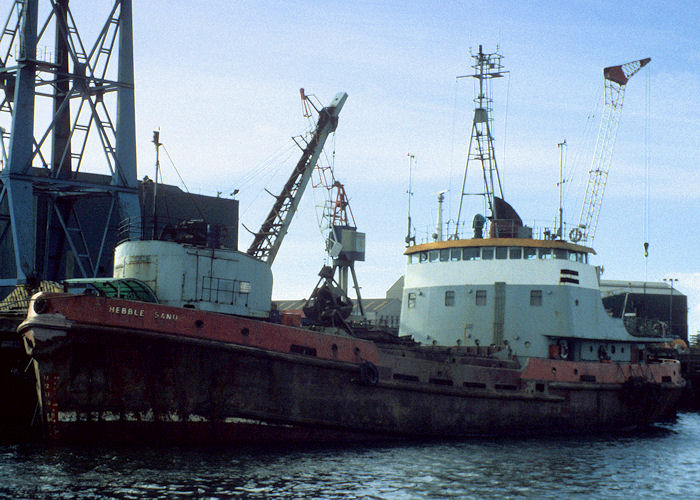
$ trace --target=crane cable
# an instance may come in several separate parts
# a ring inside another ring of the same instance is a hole
[[[250,186],[262,176],[266,179],[276,179],[278,174],[291,158],[294,151],[299,148],[293,141],[281,147],[267,159],[260,163],[245,176],[244,176],[239,184],[239,189],[243,190],[246,186]],[[241,219],[253,208],[265,189],[254,189],[255,194],[246,205],[241,212]]]
[[[649,146],[650,126],[651,104],[651,67],[647,71],[645,94],[645,112],[644,135],[644,154],[645,176],[644,221],[643,219],[643,231],[645,266],[645,281],[648,280],[648,252],[650,244],[649,241],[649,208],[650,186],[649,180],[650,160],[650,150]]]
[[[589,95],[589,102],[593,103],[587,116],[583,131],[580,135],[581,139],[578,143],[568,144],[573,147],[572,160],[568,162],[563,181],[563,190],[562,199],[571,201],[565,205],[564,213],[578,213],[583,202],[582,198],[585,191],[585,184],[589,167],[584,164],[589,161],[587,156],[595,147],[595,134],[597,130],[598,118],[602,113],[604,100],[604,88],[600,88],[599,82],[596,82]],[[576,194],[572,201],[569,195],[572,188]]]
[[[172,158],[164,144],[160,143],[159,146],[164,150],[169,161],[171,165],[176,173],[186,192],[190,198],[193,205],[197,211],[201,219],[205,219],[200,208],[191,192],[189,190],[184,180],[176,166]],[[168,220],[170,217],[169,208],[166,201],[166,209]],[[162,170],[160,173],[161,181],[162,184]],[[155,181],[157,184],[158,180],[156,177]]]

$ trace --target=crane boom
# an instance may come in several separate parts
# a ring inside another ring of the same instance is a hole
[[[335,131],[338,120],[338,116],[348,96],[347,93],[341,92],[336,95],[331,104],[320,110],[316,127],[310,140],[303,149],[303,153],[290,177],[277,197],[273,206],[258,232],[254,234],[254,239],[247,253],[260,260],[272,265],[293,217],[329,134]]]
[[[588,182],[579,220],[579,225],[570,231],[570,238],[576,242],[581,241],[591,243],[595,235],[604,192],[612,157],[617,132],[618,128],[626,85],[629,79],[643,67],[651,61],[650,57],[621,65],[604,68],[605,100],[605,105],[590,171]]]

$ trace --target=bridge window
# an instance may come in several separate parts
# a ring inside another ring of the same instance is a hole
[[[449,306],[454,306],[455,302],[455,292],[451,290],[446,290],[444,300],[445,306],[451,307]]]
[[[448,249],[441,249],[440,252],[440,257],[439,257],[441,262],[445,262],[449,260],[449,256],[450,250]]]
[[[577,252],[571,251],[569,254],[569,260],[577,262],[586,263],[587,259],[587,254],[584,252]]]
[[[487,260],[492,260],[494,256],[494,248],[490,247],[492,248],[483,248],[482,251],[482,259]]]
[[[531,290],[530,297],[530,305],[533,306],[542,306],[542,290]]]
[[[567,250],[563,249],[554,249],[554,257],[557,259],[561,259],[565,260],[568,258],[568,254]]]
[[[428,257],[427,252],[420,252],[420,256],[419,258],[421,263],[423,263],[427,261]]]
[[[438,260],[439,254],[438,250],[433,250],[429,251],[429,261],[431,262],[435,262]]]
[[[521,259],[522,257],[522,248],[518,247],[513,247],[509,249],[509,255],[510,259]]]
[[[487,303],[487,291],[485,290],[476,290],[475,302],[477,306],[485,306]]]
[[[496,259],[502,260],[508,258],[508,248],[506,247],[497,247],[495,250],[495,255]]]
[[[457,261],[461,260],[461,257],[462,249],[458,248],[452,248],[450,251],[450,260],[453,261]]]
[[[540,248],[539,251],[539,258],[542,259],[551,259],[552,257],[552,249],[548,248]]]
[[[528,247],[524,248],[524,258],[527,259],[536,259],[537,255],[537,249],[535,248],[526,248]]]
[[[463,260],[473,261],[474,260],[480,260],[480,248],[464,248],[463,251]]]

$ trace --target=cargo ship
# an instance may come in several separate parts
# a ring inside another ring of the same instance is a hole
[[[36,376],[37,406],[34,427],[46,440],[71,442],[280,443],[356,442],[370,440],[532,435],[612,431],[649,425],[672,413],[685,384],[678,361],[649,357],[647,346],[659,340],[627,329],[621,318],[610,317],[602,304],[598,269],[588,261],[594,249],[560,237],[536,238],[508,203],[495,194],[489,199],[490,215],[475,217],[473,238],[455,234],[417,245],[409,227],[399,336],[355,328],[347,321],[349,299],[339,293],[330,274],[323,276],[305,309],[316,324],[303,326],[280,315],[271,307],[272,275],[270,267],[328,133],[333,131],[347,95],[342,93],[319,112],[317,127],[292,175],[247,252],[221,246],[219,229],[202,221],[161,232],[157,239],[124,241],[115,248],[113,279],[66,281],[66,292],[41,292],[32,297],[26,318],[19,327]],[[490,122],[481,99],[474,114],[475,137],[485,138],[478,128]],[[482,79],[491,62],[480,49],[476,59]],[[493,178],[494,170],[484,170],[484,178]]]

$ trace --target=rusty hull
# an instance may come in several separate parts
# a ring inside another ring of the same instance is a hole
[[[532,359],[526,360],[501,359],[465,348],[441,348],[380,344],[349,337],[211,313],[97,297],[45,294],[35,297],[29,316],[19,328],[34,359],[43,436],[48,440],[78,442],[258,443],[348,441],[396,438],[429,438],[601,431],[647,425],[673,409],[684,383],[676,364],[628,365]]]

